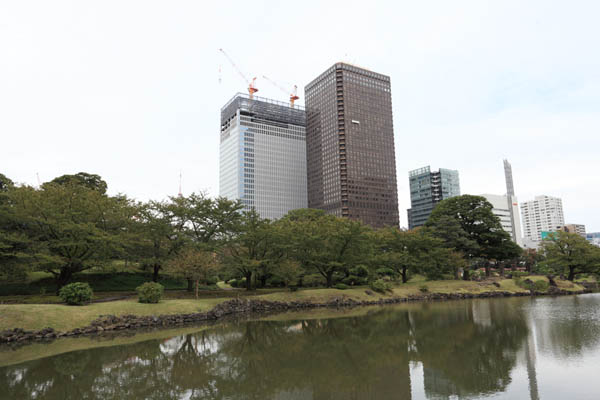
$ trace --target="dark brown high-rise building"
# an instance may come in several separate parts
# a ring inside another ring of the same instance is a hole
[[[305,87],[307,122],[306,128],[308,204],[310,208],[322,209],[331,214],[358,220],[375,227],[399,225],[399,221],[390,80],[387,76],[343,63],[336,63]]]

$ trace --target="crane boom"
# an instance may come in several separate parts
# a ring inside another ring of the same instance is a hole
[[[289,95],[290,103],[290,105],[293,109],[294,105],[294,102],[299,99],[299,96],[297,96],[297,85],[294,85],[293,89],[290,94],[290,92],[274,81],[266,76],[263,75],[263,78],[278,88],[285,93]]]
[[[255,92],[259,91],[258,90],[255,86],[256,77],[252,78],[251,82],[240,69],[237,65],[227,53],[221,48],[219,50],[226,58],[242,78],[248,84],[248,88],[249,96],[252,99]]]

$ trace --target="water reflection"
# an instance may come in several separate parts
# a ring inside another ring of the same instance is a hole
[[[318,319],[294,321],[262,321],[233,324],[197,333],[127,345],[73,352],[0,369],[1,396],[14,399],[272,399],[298,400],[377,399],[409,399],[418,392],[411,385],[411,365],[420,364],[419,389],[427,398],[444,399],[452,397],[475,398],[507,391],[512,381],[511,377],[520,362],[528,376],[528,386],[510,388],[520,398],[539,399],[536,365],[536,348],[557,358],[575,358],[583,352],[599,352],[600,317],[597,312],[600,298],[596,295],[554,299],[513,299],[435,303],[375,309],[366,316],[332,319]]]

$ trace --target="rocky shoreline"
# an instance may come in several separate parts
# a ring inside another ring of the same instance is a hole
[[[381,298],[373,301],[359,301],[341,296],[324,303],[316,303],[308,301],[299,301],[283,302],[247,299],[235,299],[219,304],[209,311],[197,313],[150,316],[122,315],[123,316],[104,315],[93,321],[88,326],[65,332],[58,332],[51,328],[46,328],[39,331],[29,331],[18,328],[0,332],[0,343],[23,343],[35,341],[50,341],[63,337],[74,337],[86,335],[98,335],[110,332],[130,330],[139,330],[147,328],[156,328],[180,326],[201,322],[215,321],[232,315],[249,314],[259,314],[320,308],[336,308],[394,304],[418,301],[438,301],[483,298],[561,295],[574,295],[594,292],[590,288],[582,291],[565,291],[551,286],[550,292],[525,292],[517,293],[496,291],[476,294],[460,293],[436,293],[417,295],[402,298],[398,297]]]

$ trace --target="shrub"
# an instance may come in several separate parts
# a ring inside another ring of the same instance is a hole
[[[420,291],[424,293],[429,291],[428,286],[426,285],[421,285],[419,288]]]
[[[59,292],[59,297],[65,302],[70,305],[82,305],[91,301],[93,293],[92,289],[88,283],[79,282],[75,282],[67,285],[61,288]]]
[[[345,290],[350,288],[351,287],[343,283],[337,283],[335,286],[335,288],[341,290]]]
[[[358,277],[364,278],[369,276],[369,271],[367,267],[363,265],[357,265],[357,266],[349,270],[351,276],[352,275]]]
[[[388,276],[394,278],[395,278],[397,274],[396,273],[393,269],[385,267],[383,267],[378,269],[374,272],[380,277]]]
[[[383,293],[391,289],[391,284],[381,279],[376,279],[378,280],[373,281],[370,283],[370,287],[373,291],[381,293]]]
[[[310,275],[305,275],[302,279],[302,285],[306,287],[310,287],[323,286],[327,283],[325,279],[322,275],[318,274],[308,274]]]
[[[154,282],[147,282],[135,288],[138,294],[139,302],[142,303],[158,303],[163,295],[164,288],[161,284]]]
[[[353,275],[351,275],[347,277],[343,279],[342,278],[342,283],[351,286],[359,285],[363,285],[367,283],[367,278]]]
[[[214,277],[211,277],[206,280],[206,284],[210,286],[211,285],[216,285],[219,280],[220,279],[216,276],[212,276]]]
[[[535,281],[534,286],[535,291],[542,292],[543,292],[547,291],[549,287],[549,283],[547,281],[543,280],[537,280],[539,281]]]

